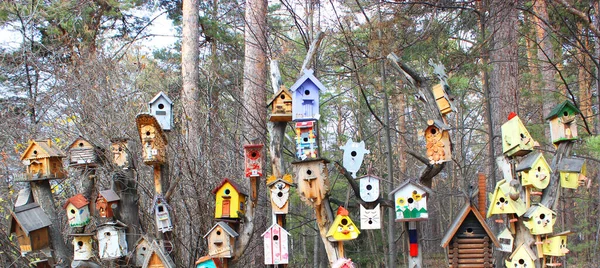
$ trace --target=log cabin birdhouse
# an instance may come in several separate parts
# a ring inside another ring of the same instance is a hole
[[[31,180],[46,179],[62,179],[66,177],[66,171],[64,170],[62,161],[65,155],[49,138],[48,140],[37,140],[39,141],[30,140],[29,145],[23,154],[22,154],[20,159],[26,168],[27,179]]]
[[[313,70],[305,70],[303,76],[298,79],[291,87],[290,90],[292,93],[292,120],[295,121],[314,120],[318,120],[320,116],[319,113],[319,95],[320,91],[325,91],[325,86],[312,74],[314,74]]]
[[[428,219],[427,200],[429,195],[433,193],[431,189],[411,179],[407,179],[396,188],[389,195],[394,197],[396,216],[396,222],[411,221],[419,221]]]
[[[579,185],[584,184],[588,179],[586,176],[586,165],[584,159],[570,158],[563,158],[559,164],[557,169],[560,174],[560,181],[563,188],[577,189]]]
[[[52,223],[41,207],[36,203],[31,203],[19,207],[15,207],[13,211],[11,211],[11,216],[9,228],[11,234],[15,234],[19,245],[21,254],[23,255],[29,252],[44,249],[50,246],[49,233],[48,228]]]
[[[100,217],[105,218],[110,218],[114,217],[114,211],[117,207],[120,200],[120,198],[114,190],[109,189],[107,190],[100,191],[96,200],[96,209]]]
[[[381,218],[380,214],[381,214],[380,206],[378,203],[376,207],[372,209],[368,209],[361,205],[360,206],[360,220],[361,218],[360,224],[361,222],[360,228],[363,230],[372,229],[370,230],[377,229],[381,229]]]
[[[285,87],[281,86],[280,90],[276,93],[274,95],[267,105],[271,107],[271,113],[269,119],[272,122],[287,122],[292,121],[292,95]]]
[[[356,239],[360,233],[360,231],[350,218],[348,210],[340,206],[337,211],[337,214],[326,235],[327,239],[330,241],[346,241]]]
[[[142,267],[147,268],[176,268],[176,265],[167,253],[162,246],[161,246],[154,240],[150,245],[150,247],[145,259],[144,260]]]
[[[502,180],[497,182],[495,189],[490,198],[490,205],[487,212],[487,219],[492,215],[501,214],[511,214],[513,213],[520,217],[522,215],[527,211],[525,203],[518,194],[514,194],[515,192],[514,188],[510,186],[506,180]]]
[[[112,163],[121,168],[126,169],[132,167],[131,155],[129,153],[130,151],[128,145],[128,140],[123,138],[116,138],[111,140]]]
[[[150,251],[150,248],[151,242],[147,236],[143,235],[136,241],[135,246],[135,257],[134,261],[136,267],[142,267],[143,263]]]
[[[262,235],[264,243],[264,264],[266,265],[289,264],[288,239],[290,235],[287,231],[277,224],[274,224],[268,228]]]
[[[535,267],[535,260],[537,259],[535,254],[529,247],[522,243],[510,256],[505,262],[506,267],[526,268]]]
[[[89,201],[81,194],[77,194],[67,200],[63,207],[66,211],[66,214],[68,218],[68,222],[71,227],[81,227],[86,225],[90,222]]]
[[[223,267],[221,262],[220,259],[211,257],[212,256],[206,256],[199,258],[195,263],[195,268],[221,268]]]
[[[170,207],[162,196],[157,196],[154,201],[154,207],[155,221],[157,230],[164,233],[173,230],[173,228],[170,217],[169,211]]]
[[[148,104],[149,110],[151,115],[155,117],[159,124],[162,129],[169,132],[172,128],[173,120],[173,103],[164,92],[160,91]]]
[[[570,252],[567,246],[567,236],[574,233],[570,231],[567,231],[559,233],[547,237],[543,242],[543,246],[542,247],[544,256],[548,256],[561,257],[565,255]]]
[[[347,171],[351,173],[352,177],[356,178],[356,174],[360,168],[363,162],[365,154],[369,154],[370,152],[369,150],[365,149],[365,145],[364,141],[358,142],[353,142],[352,139],[349,139],[344,146],[340,147],[344,152],[343,155],[343,166]]]
[[[69,166],[72,167],[79,168],[94,167],[101,163],[102,159],[103,149],[95,145],[89,141],[81,137],[79,137],[67,147],[69,158]]]
[[[557,144],[563,141],[576,140],[578,135],[577,131],[576,116],[581,113],[577,107],[567,100],[562,103],[558,105],[547,115],[545,119],[549,120],[550,126],[550,131],[551,139],[554,144]]]
[[[431,164],[439,164],[439,163],[451,161],[451,156],[452,146],[449,133],[450,127],[441,121],[439,120],[428,120],[428,126],[424,132],[425,142],[426,140],[427,156]]]
[[[297,162],[291,163],[293,164],[296,176],[296,182],[301,199],[308,205],[320,205],[325,196],[329,190],[328,170],[326,165],[328,161],[324,159],[317,159],[315,160]]]
[[[507,157],[518,156],[522,156],[527,154],[532,151],[535,142],[525,127],[520,119],[514,112],[509,115],[509,120],[501,126],[502,140],[503,148],[503,152]]]
[[[245,165],[245,177],[249,178],[252,177],[261,177],[263,174],[263,155],[262,150],[264,146],[263,144],[250,144],[244,145]]]
[[[496,236],[500,245],[500,246],[496,248],[498,250],[504,252],[512,252],[513,250],[514,238],[509,229],[505,228]]]
[[[215,218],[220,219],[220,218],[229,219],[240,219],[245,212],[245,203],[247,195],[241,191],[241,187],[234,182],[229,180],[230,179],[224,178],[218,186],[213,189],[212,193],[216,195],[215,212]]]
[[[235,239],[239,236],[237,232],[224,222],[218,222],[204,237],[208,243],[208,251],[209,256],[216,258],[233,258],[235,251]]]
[[[126,233],[127,225],[119,221],[102,224],[103,225],[98,226],[96,236],[97,236],[99,257],[103,260],[109,260],[119,258],[126,256],[128,252],[128,248],[126,240]]]
[[[94,257],[93,244],[93,238],[94,234],[89,233],[87,234],[71,234],[72,238],[73,236],[72,244],[74,248],[74,255],[73,260],[89,260]]]
[[[156,118],[148,114],[140,114],[136,117],[136,121],[138,130],[142,144],[142,156],[143,160],[146,165],[160,165],[164,164],[166,160],[167,140],[165,135]]]
[[[452,103],[451,99],[448,94],[447,91],[449,89],[447,85],[441,83],[434,86],[433,85],[432,91],[439,111],[442,116],[444,116],[449,113],[456,109],[455,108]]]
[[[531,186],[541,190],[545,189],[548,185],[550,180],[550,176],[552,171],[549,165],[545,159],[542,153],[531,153],[521,161],[517,166],[515,170],[521,180],[522,186]]]
[[[295,131],[296,135],[295,139],[296,145],[296,158],[301,161],[313,159],[317,159],[320,155],[319,150],[318,132],[317,121],[304,121],[300,122],[295,122]]]
[[[368,174],[364,176],[359,178],[358,177],[359,183],[359,194],[361,199],[365,202],[374,202],[378,200],[380,195],[380,184],[381,178],[373,175]]]
[[[545,234],[549,234],[553,232],[553,226],[556,220],[556,213],[548,208],[541,204],[535,204],[530,207],[523,216],[523,222],[525,226],[529,229],[531,234],[536,235]]]
[[[275,214],[287,214],[289,209],[289,201],[290,189],[293,184],[293,180],[291,174],[285,174],[282,178],[278,179],[274,176],[270,176],[267,180],[267,186],[270,190],[270,195],[272,211]]]

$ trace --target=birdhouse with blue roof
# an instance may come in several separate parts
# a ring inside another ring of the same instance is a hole
[[[337,211],[337,214],[326,235],[327,239],[330,241],[346,241],[356,239],[361,232],[353,222],[349,216],[349,212],[345,208],[340,206]]]
[[[581,113],[577,107],[567,100],[558,105],[547,115],[545,119],[549,121],[550,125],[550,131],[551,139],[554,144],[557,144],[563,141],[576,140],[578,135],[577,131],[576,116]]]
[[[531,153],[521,161],[517,166],[515,170],[521,180],[522,186],[531,186],[541,190],[545,189],[548,185],[550,180],[550,176],[552,171],[549,165],[545,159],[542,153]]]
[[[366,149],[364,141],[359,142],[355,142],[351,139],[349,139],[344,146],[340,147],[344,152],[343,155],[343,167],[349,172],[350,172],[353,177],[356,177],[356,174],[360,168],[362,164],[364,159],[364,155],[370,153],[370,151]]]
[[[517,214],[517,216],[521,216],[525,213],[527,209],[524,201],[520,197],[516,189],[512,186],[505,180],[497,181],[494,191],[491,195],[490,199],[491,203],[488,209],[487,214],[488,219],[491,215],[502,214]]]
[[[148,103],[150,114],[156,118],[161,128],[166,131],[170,131],[172,129],[173,117],[173,103],[164,92],[161,91]]]
[[[209,256],[217,258],[232,258],[235,253],[235,239],[240,235],[228,225],[224,222],[218,222],[204,237],[208,243],[208,252]]]
[[[319,113],[319,97],[320,91],[325,91],[325,87],[314,75],[314,71],[309,69],[304,71],[304,74],[294,83],[290,89],[292,93],[292,120],[295,121],[314,120],[318,120],[320,116]]]
[[[559,164],[557,170],[560,174],[560,181],[563,188],[577,189],[579,185],[584,184],[588,179],[586,176],[586,165],[584,159],[572,158],[563,158]]]
[[[553,232],[553,226],[556,220],[556,213],[542,204],[535,204],[530,207],[523,216],[523,222],[525,226],[529,229],[531,234],[536,235],[545,234],[549,234]]]
[[[241,218],[245,211],[245,207],[244,206],[247,195],[241,191],[242,189],[236,183],[226,178],[221,181],[221,182],[218,186],[213,189],[212,193],[216,195],[215,210],[215,218],[220,219],[220,218],[229,219],[237,219]]]
[[[319,148],[318,132],[317,121],[313,120],[308,121],[295,122],[295,129],[296,137],[295,135],[296,151],[296,158],[301,161],[313,159],[316,159],[320,157]]]
[[[503,152],[507,157],[518,156],[522,156],[527,154],[532,151],[535,142],[530,134],[523,124],[519,117],[512,111],[509,116],[509,120],[501,126],[502,140],[502,144]]]
[[[146,165],[161,165],[166,162],[167,146],[168,141],[156,118],[149,114],[139,114],[136,118],[136,122],[142,145],[142,159]]]
[[[46,140],[30,140],[28,146],[22,155],[20,159],[26,167],[26,176],[28,180],[53,179],[62,179],[66,177],[66,171],[64,170],[62,161],[65,155],[61,149],[53,143],[51,139]]]
[[[274,94],[272,98],[267,105],[271,107],[271,113],[269,119],[272,122],[287,122],[292,121],[292,95],[286,88],[282,86],[278,92]]]

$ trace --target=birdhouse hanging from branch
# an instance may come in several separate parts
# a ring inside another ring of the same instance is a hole
[[[570,158],[563,158],[559,164],[557,169],[560,174],[561,185],[563,188],[576,189],[581,185],[590,182],[586,176],[586,165],[584,159]]]
[[[109,190],[100,191],[96,200],[96,209],[100,217],[105,218],[111,218],[115,216],[114,211],[118,206],[120,199],[116,192],[111,189],[107,189]]]
[[[50,246],[50,240],[48,228],[52,223],[41,207],[36,203],[31,203],[19,207],[15,207],[13,212],[12,210],[9,228],[11,234],[15,234],[17,240],[19,245],[21,254],[23,255],[28,252],[44,249]]]
[[[69,166],[79,168],[94,167],[101,163],[102,158],[100,157],[103,153],[103,149],[93,144],[89,141],[81,137],[79,137],[72,143],[67,147],[68,155],[69,153]]]
[[[264,244],[264,264],[267,265],[288,264],[289,260],[288,243],[288,238],[290,234],[287,231],[277,224],[274,224],[266,230],[262,235]]]
[[[62,161],[65,156],[61,149],[56,146],[50,139],[46,140],[42,140],[38,141],[30,140],[29,145],[21,156],[20,160],[26,167],[26,174],[27,180],[52,179],[62,179],[66,177],[66,171],[64,170]]]
[[[378,204],[372,209],[368,209],[366,208],[362,205],[360,205],[360,220],[361,218],[360,224],[361,222],[360,228],[363,230],[372,229],[370,230],[377,229],[381,229],[381,218],[380,213],[381,215],[380,205]]]
[[[350,172],[353,177],[356,177],[356,174],[360,168],[363,162],[365,154],[369,154],[370,152],[369,150],[365,149],[365,145],[364,141],[358,142],[353,142],[352,139],[349,139],[344,146],[340,147],[344,152],[343,155],[343,167],[349,172]]]
[[[154,202],[154,210],[156,226],[157,230],[164,233],[173,230],[173,228],[170,217],[169,211],[170,207],[162,196],[156,196]]]
[[[326,165],[328,161],[324,159],[318,159],[316,160],[304,161],[291,163],[293,164],[296,176],[296,182],[301,199],[308,205],[320,205],[325,196],[329,190],[328,170]]]
[[[446,124],[439,120],[427,120],[428,126],[424,132],[424,136],[426,141],[427,155],[428,158],[432,164],[439,164],[439,163],[451,161],[451,156],[452,146],[449,133],[450,127],[446,125]]]
[[[77,194],[67,200],[63,207],[66,211],[66,214],[68,218],[68,222],[71,227],[81,227],[87,225],[90,221],[89,205],[89,201],[81,194]]]
[[[548,185],[550,180],[550,176],[552,171],[549,166],[542,153],[532,153],[523,159],[517,166],[515,170],[521,180],[522,186],[531,186],[541,190],[545,189]]]
[[[241,188],[236,183],[226,178],[221,181],[221,182],[218,186],[213,189],[212,193],[216,195],[215,210],[215,218],[234,219],[240,219],[245,212],[245,208],[244,206],[247,195],[241,191]]]
[[[167,139],[155,117],[148,114],[140,114],[136,117],[136,121],[138,130],[142,144],[142,157],[145,164],[150,165],[161,165],[165,163],[166,159]]]
[[[358,178],[360,190],[359,194],[361,199],[365,202],[374,202],[378,200],[380,195],[380,184],[381,178],[373,175],[367,174],[368,175]]]
[[[94,256],[93,245],[93,238],[94,234],[89,233],[87,234],[70,234],[73,238],[72,242],[74,249],[74,255],[73,260],[91,260]]]
[[[409,221],[419,221],[428,219],[428,214],[427,203],[428,195],[432,195],[433,191],[427,187],[411,179],[407,179],[396,188],[389,195],[394,197],[395,204],[396,218],[396,222]]]
[[[353,222],[349,216],[349,212],[344,208],[340,206],[337,211],[337,214],[326,235],[327,239],[330,241],[346,241],[356,239],[361,232]]]
[[[503,148],[503,152],[507,157],[518,156],[522,156],[527,154],[532,151],[535,142],[527,130],[518,116],[513,112],[511,112],[508,117],[509,120],[501,126],[502,140]]]
[[[102,224],[98,227],[96,235],[97,236],[99,257],[103,260],[110,260],[122,257],[127,255],[128,249],[126,239],[126,233],[127,225],[119,221]]]
[[[549,234],[553,232],[553,226],[556,220],[556,213],[548,208],[541,204],[535,204],[530,207],[523,216],[523,222],[525,226],[529,229],[531,234],[536,235],[545,234]]]
[[[271,107],[271,113],[269,119],[272,122],[288,122],[292,120],[292,96],[290,92],[286,88],[282,86],[278,92],[274,94],[272,98],[267,105]]]
[[[124,138],[116,138],[111,140],[112,163],[121,168],[126,169],[132,167],[131,157],[129,153],[128,140]]]
[[[278,179],[274,176],[270,176],[267,180],[267,186],[270,190],[270,195],[272,211],[275,214],[287,214],[289,206],[289,199],[290,189],[293,184],[293,180],[291,174],[285,174],[282,178]]]
[[[295,122],[295,131],[296,135],[295,139],[296,145],[296,158],[301,161],[313,159],[316,159],[320,156],[318,142],[318,132],[317,121],[304,121],[300,122]]]
[[[502,180],[497,182],[496,186],[493,193],[490,198],[490,205],[487,212],[487,219],[492,215],[501,214],[517,214],[518,217],[522,215],[527,211],[526,206],[524,201],[520,197],[517,187],[519,184],[517,183],[512,186],[506,180]]]
[[[234,230],[230,226],[223,222],[219,222],[203,237],[207,239],[208,247],[208,252],[209,256],[217,258],[232,258],[235,253],[235,239],[240,235]]]
[[[162,129],[169,132],[172,128],[173,118],[173,103],[164,92],[160,91],[148,104],[149,110],[151,115],[155,117],[159,124]]]
[[[319,113],[319,95],[320,91],[325,91],[325,86],[312,74],[314,74],[313,70],[305,70],[303,76],[296,81],[294,85],[291,86],[290,90],[293,94],[292,99],[292,120],[295,121],[314,120],[318,120],[320,116]]]
[[[558,105],[547,115],[545,119],[549,121],[550,125],[550,131],[551,139],[554,144],[557,144],[563,141],[576,140],[578,137],[576,120],[576,116],[581,113],[577,107],[567,100],[564,101],[564,102]]]
[[[252,177],[261,177],[263,174],[263,167],[262,169],[263,161],[263,155],[262,150],[264,146],[263,144],[250,144],[244,145],[245,165],[245,177],[249,178]]]

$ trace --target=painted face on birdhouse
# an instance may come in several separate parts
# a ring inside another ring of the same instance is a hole
[[[271,186],[271,199],[272,201],[277,207],[282,208],[285,206],[288,201],[289,195],[289,186],[285,183],[280,181]]]
[[[77,260],[87,260],[91,258],[92,256],[92,249],[91,236],[81,236],[79,237],[75,237],[72,242],[74,246],[74,259]]]
[[[361,229],[365,230],[366,229],[380,229],[381,227],[380,212],[380,208],[378,204],[374,209],[368,209],[364,208],[361,204],[360,209],[361,225]]]
[[[502,195],[495,200],[494,206],[500,211],[504,211],[507,206],[509,205],[509,201],[508,198]]]
[[[345,145],[340,148],[344,150],[343,159],[343,165],[345,169],[351,173],[354,178],[357,172],[360,168],[364,159],[364,155],[370,153],[370,151],[365,149],[364,141],[358,142],[354,142],[350,138]]]
[[[338,214],[335,219],[328,231],[327,236],[330,241],[344,241],[356,239],[360,233],[359,229],[355,225],[348,215],[348,211],[341,207],[338,210]]]

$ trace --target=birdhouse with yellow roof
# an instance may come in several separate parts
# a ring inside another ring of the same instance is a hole
[[[579,185],[584,184],[589,180],[586,176],[586,164],[584,159],[572,158],[563,158],[559,164],[557,169],[560,174],[560,180],[562,188],[577,189]]]
[[[143,160],[146,165],[159,165],[164,164],[166,160],[167,140],[162,128],[156,118],[149,114],[139,114],[136,118],[136,122],[142,145],[142,156]]]
[[[237,219],[241,218],[245,211],[245,203],[247,195],[241,191],[242,189],[235,183],[226,178],[221,181],[221,182],[218,186],[213,189],[212,193],[216,195],[215,212],[215,219]]]
[[[249,178],[252,177],[261,177],[263,174],[263,167],[262,169],[263,161],[263,155],[262,150],[264,146],[263,144],[250,144],[244,145],[245,165],[245,177]]]
[[[491,203],[488,209],[487,214],[488,219],[491,215],[502,214],[517,214],[518,217],[522,215],[527,211],[526,206],[524,201],[520,197],[520,196],[514,187],[510,186],[506,180],[502,180],[497,182],[495,189],[490,198]]]
[[[296,162],[292,163],[294,167],[296,176],[296,182],[301,199],[308,205],[320,205],[329,190],[328,170],[326,165],[328,161],[324,159],[317,159],[313,160]]]
[[[532,151],[535,142],[528,131],[523,124],[519,117],[513,112],[511,112],[508,117],[509,120],[501,126],[503,152],[507,157],[518,156],[522,156],[527,154]]]
[[[449,133],[450,127],[443,122],[439,120],[427,120],[428,127],[424,130],[424,136],[426,141],[427,155],[428,158],[432,164],[437,164],[450,161],[452,156],[451,154],[452,146]]]
[[[29,145],[21,156],[20,160],[26,167],[26,176],[28,180],[53,179],[62,179],[66,177],[66,171],[64,170],[62,161],[65,155],[60,148],[54,144],[51,139],[46,140],[30,140]]]
[[[546,188],[549,183],[552,170],[542,154],[538,152],[530,154],[521,161],[517,166],[515,170],[521,180],[522,186],[531,186],[541,190]]]
[[[551,139],[554,144],[557,144],[563,141],[576,140],[578,135],[577,131],[576,116],[581,113],[577,107],[567,100],[558,105],[547,115],[545,119],[549,121],[550,125],[550,131]]]
[[[66,211],[67,216],[68,218],[68,222],[71,227],[81,227],[87,225],[90,221],[89,202],[82,194],[78,194],[66,200],[68,201],[62,206]]]
[[[431,189],[411,179],[407,179],[391,192],[389,194],[390,196],[394,196],[395,209],[396,213],[396,222],[413,221],[417,221],[428,220],[427,198],[434,192]]]
[[[337,214],[326,235],[327,239],[330,241],[346,241],[356,239],[360,233],[359,229],[357,227],[353,222],[349,216],[349,212],[341,206],[337,209]]]
[[[267,186],[270,191],[270,195],[272,211],[275,214],[287,214],[289,209],[289,198],[291,186],[293,185],[293,180],[291,174],[285,174],[282,178],[278,179],[274,176],[267,177]]]
[[[545,234],[549,234],[553,232],[553,226],[556,220],[556,213],[551,210],[545,206],[541,204],[535,204],[530,207],[523,216],[524,221],[523,222],[525,226],[529,229],[531,234],[536,235]]]
[[[453,111],[454,109],[453,105],[449,96],[447,93],[448,86],[443,83],[441,83],[434,86],[433,86],[432,90],[436,103],[441,115],[444,116],[449,113]]]
[[[272,122],[287,122],[292,121],[292,96],[290,92],[283,86],[281,86],[280,90],[274,94],[272,98],[267,105],[271,107],[271,113],[269,119]]]
[[[534,252],[530,248],[524,244],[521,244],[510,256],[505,262],[506,267],[527,268],[536,267],[535,264],[536,256]]]

